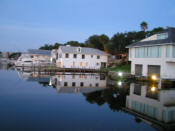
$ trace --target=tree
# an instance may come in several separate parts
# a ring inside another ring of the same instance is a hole
[[[85,43],[87,47],[96,48],[102,50],[104,50],[104,48],[100,41],[100,39],[98,35],[93,35],[89,37],[85,42]]]
[[[102,45],[105,52],[109,53],[108,48],[109,41],[110,41],[108,36],[104,34],[103,34],[99,36],[99,40]]]
[[[55,49],[58,49],[61,44],[59,43],[54,43],[56,44],[52,47]]]
[[[77,46],[84,47],[86,45],[84,43],[80,43],[77,41],[69,41],[63,45]]]
[[[124,51],[125,51],[126,41],[126,37],[125,39],[126,35],[123,33],[119,33],[115,34],[111,39],[111,43],[113,43],[111,45],[113,49],[113,53],[116,53],[114,54],[119,53],[120,53]]]
[[[159,32],[164,30],[165,29],[161,27],[157,27],[157,28],[152,29],[154,30],[148,31],[147,32],[147,36],[150,36],[155,34]]]
[[[59,43],[55,43],[54,45],[45,44],[45,45],[40,47],[39,49],[47,50],[58,49],[60,45],[63,45]]]
[[[141,30],[145,32],[148,28],[148,26],[147,22],[143,21],[140,25],[141,26]]]

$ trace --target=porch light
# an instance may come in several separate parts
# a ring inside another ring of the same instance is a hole
[[[151,79],[155,81],[156,80],[158,79],[156,75],[152,75],[151,78]]]
[[[123,73],[122,72],[118,72],[118,76],[122,77],[123,75]]]

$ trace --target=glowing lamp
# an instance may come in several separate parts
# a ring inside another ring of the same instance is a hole
[[[119,77],[123,76],[123,73],[122,72],[118,72],[118,76],[121,76]]]
[[[153,80],[157,80],[157,76],[156,75],[152,75],[151,78]]]

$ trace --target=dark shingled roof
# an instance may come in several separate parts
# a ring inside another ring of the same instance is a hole
[[[175,45],[175,28],[169,27],[170,28],[166,29],[163,31],[157,33],[155,34],[168,33],[168,38],[167,39],[155,40],[145,41],[141,41],[131,44],[125,47],[128,48],[135,47],[146,46],[161,45],[169,44],[173,44],[174,43]]]
[[[85,54],[100,55],[110,55],[106,53],[105,52],[98,49],[85,47],[80,47],[81,49],[81,52],[78,52],[77,50],[79,47],[69,46],[60,46],[59,48],[63,51],[61,52],[68,53],[76,53],[74,54],[78,53],[81,54]]]
[[[51,55],[51,51],[47,50],[35,49],[30,49],[29,48],[28,53],[33,54],[42,55],[46,55],[50,56]]]

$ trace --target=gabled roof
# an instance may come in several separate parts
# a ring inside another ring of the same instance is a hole
[[[50,56],[51,55],[51,51],[47,50],[35,49],[29,49],[28,52],[30,54],[44,55],[46,55]]]
[[[89,54],[92,55],[90,54],[95,55],[110,55],[98,49],[84,47],[80,47],[66,46],[59,46],[59,48],[63,51],[61,52],[66,53],[81,54]],[[81,48],[81,51],[79,52],[78,53],[78,48]]]
[[[166,29],[163,31],[162,31],[155,34],[168,33],[168,38],[166,39],[155,40],[145,41],[141,41],[131,44],[125,47],[128,48],[134,47],[147,46],[160,45],[173,44],[174,43],[175,45],[175,28],[171,28],[173,27]]]

